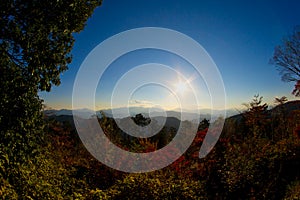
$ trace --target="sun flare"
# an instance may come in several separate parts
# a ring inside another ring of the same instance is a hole
[[[180,95],[186,94],[187,92],[191,92],[192,88],[190,87],[192,87],[191,82],[194,81],[195,77],[196,76],[192,76],[187,79],[179,73],[176,79],[177,80],[174,80],[173,84],[172,84],[174,88],[175,93],[179,94]]]
[[[175,84],[176,92],[180,93],[181,94],[182,94],[187,91],[188,87],[187,82],[179,81],[179,82]]]

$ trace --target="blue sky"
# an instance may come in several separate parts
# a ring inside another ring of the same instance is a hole
[[[272,103],[275,96],[287,96],[289,100],[294,98],[290,95],[293,88],[293,83],[285,83],[281,81],[277,70],[269,62],[275,46],[281,43],[283,37],[292,32],[293,27],[300,24],[299,1],[295,0],[286,1],[282,0],[272,1],[196,1],[165,0],[139,1],[104,0],[102,6],[96,9],[83,31],[75,36],[76,41],[72,52],[73,60],[68,70],[61,75],[62,84],[58,87],[53,87],[50,93],[43,92],[39,95],[45,100],[46,106],[58,109],[72,107],[72,93],[75,77],[82,63],[88,54],[99,44],[111,36],[130,29],[144,27],[161,27],[176,30],[194,39],[205,48],[217,66],[222,76],[226,92],[228,108],[240,108],[242,103],[249,102],[255,94],[260,93],[268,103]],[[193,70],[186,61],[171,53],[155,50],[146,49],[126,54],[115,61],[109,67],[100,81],[96,94],[96,109],[106,108],[110,106],[110,100],[114,86],[123,75],[135,66],[148,63],[159,63],[170,66],[184,74],[188,79],[193,77]],[[121,107],[127,102],[145,106],[154,104],[158,104],[167,109],[178,107],[177,101],[174,97],[169,100],[170,93],[167,89],[156,85],[148,85],[134,92],[131,98],[115,104],[115,107]],[[200,108],[209,107],[209,96],[201,79],[195,77],[194,85],[201,99]],[[179,80],[173,81],[175,90],[180,88]],[[157,73],[158,78],[166,79],[166,73]],[[194,109],[192,105],[187,109]],[[188,99],[188,94],[183,94]]]

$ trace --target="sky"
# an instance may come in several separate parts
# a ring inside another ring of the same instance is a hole
[[[104,0],[102,6],[98,7],[88,21],[84,30],[75,35],[75,42],[72,52],[73,60],[68,70],[61,75],[61,86],[51,88],[51,92],[45,92],[39,93],[47,108],[58,109],[72,109],[72,97],[73,87],[77,74],[90,53],[98,45],[115,35],[128,30],[146,27],[157,27],[169,29],[179,32],[191,38],[201,45],[213,61],[221,76],[225,91],[227,109],[240,109],[243,103],[249,102],[256,93],[263,96],[265,102],[272,104],[275,97],[287,96],[289,100],[295,99],[291,94],[294,83],[284,83],[275,67],[269,63],[275,47],[281,43],[283,38],[290,34],[295,26],[300,24],[299,0],[232,1],[168,0],[154,0],[150,1],[136,0]],[[112,107],[137,106],[150,107],[154,106],[169,110],[179,108],[191,110],[198,108],[211,108],[213,102],[212,98],[220,98],[210,94],[214,92],[209,89],[212,82],[208,83],[187,60],[171,52],[155,49],[146,48],[130,52],[115,59],[106,69],[100,78],[95,93],[95,105],[82,105],[82,107],[98,110]],[[106,55],[122,46],[131,45],[130,41],[121,41],[121,44],[112,45],[103,55],[98,55],[99,63],[104,59]],[[143,79],[155,80],[146,84],[138,81]],[[223,109],[216,105],[215,109]],[[179,41],[174,39],[174,44]],[[90,81],[86,77],[86,82]]]

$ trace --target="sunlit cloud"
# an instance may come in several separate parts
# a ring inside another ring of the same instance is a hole
[[[129,101],[129,106],[132,107],[136,107],[134,106],[139,107],[154,107],[155,105],[153,102],[144,100],[133,99]]]

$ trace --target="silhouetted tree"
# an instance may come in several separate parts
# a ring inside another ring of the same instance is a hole
[[[274,101],[275,104],[278,105],[282,105],[288,101],[287,97],[286,96],[282,96],[281,98],[276,97]]]
[[[209,127],[210,124],[209,119],[208,121],[205,117],[199,124],[198,129],[198,131],[201,131]]]
[[[264,97],[257,95],[255,95],[252,101],[248,104],[243,104],[248,108],[247,110],[243,115],[245,119],[246,126],[249,128],[250,134],[253,134],[254,137],[256,137],[266,134],[267,115],[267,110],[268,106],[266,103],[262,104],[262,98]]]
[[[296,96],[300,96],[300,26],[296,27],[292,35],[291,35],[285,39],[284,40],[282,44],[276,47],[273,56],[271,60],[271,63],[275,65],[279,71],[282,77],[282,80],[286,82],[296,82],[295,87],[292,93]]]
[[[152,119],[144,117],[142,114],[138,114],[134,117],[132,117],[133,120],[137,125],[142,126],[148,126],[146,125],[150,124],[151,120]]]

